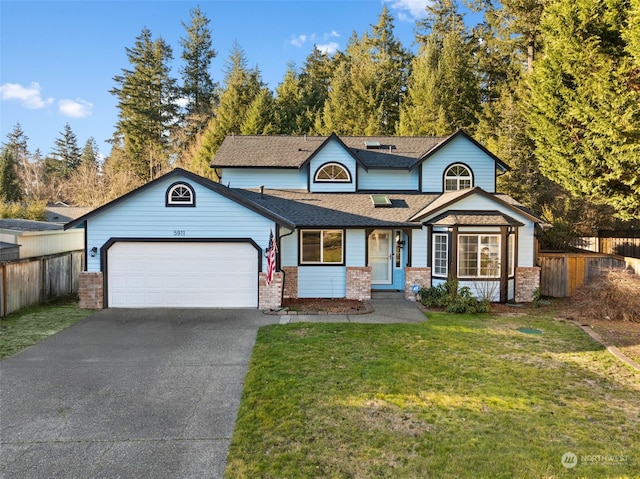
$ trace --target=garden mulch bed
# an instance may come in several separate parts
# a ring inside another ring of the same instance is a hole
[[[286,309],[291,312],[296,312],[299,314],[359,314],[372,311],[368,305],[362,301],[336,298],[331,299],[321,298],[298,298],[294,299],[284,299],[282,305]]]

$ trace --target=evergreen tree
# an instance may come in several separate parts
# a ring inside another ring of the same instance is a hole
[[[215,116],[209,123],[202,136],[200,148],[197,152],[190,167],[191,171],[215,178],[215,173],[209,167],[215,153],[226,136],[233,133],[240,133],[248,111],[256,97],[264,87],[258,68],[252,70],[248,69],[245,53],[238,43],[234,43],[226,67],[224,89],[221,94],[219,104],[215,111]]]
[[[388,135],[394,132],[399,118],[400,100],[406,86],[410,56],[393,34],[393,18],[385,6],[377,24],[373,26],[371,33],[365,33],[362,37],[352,36],[347,47],[345,61],[339,65],[331,81],[331,88],[324,106],[322,120],[324,124],[322,129],[325,134],[332,132],[353,135]]]
[[[92,165],[98,168],[99,164],[99,151],[97,143],[93,137],[89,137],[85,143],[80,156],[80,164],[85,165]]]
[[[319,132],[315,127],[316,121],[319,121],[325,102],[328,97],[331,80],[338,66],[344,59],[344,55],[339,52],[331,57],[329,54],[321,52],[315,45],[312,53],[307,56],[304,66],[299,76],[302,98],[302,115],[300,123],[300,133],[310,133]]]
[[[5,146],[0,153],[0,201],[9,202],[17,202],[21,200],[22,196],[17,173],[17,161],[13,150]]]
[[[475,64],[475,42],[472,36],[467,32],[462,15],[458,14],[455,3],[448,0],[441,0],[426,8],[430,14],[425,21],[420,24],[423,29],[429,29],[426,33],[416,35],[422,46],[417,57],[414,61],[408,85],[406,101],[402,104],[397,132],[402,135],[448,135],[459,129],[470,131],[474,129],[480,107],[479,80]]]
[[[187,37],[179,39],[183,50],[181,56],[185,63],[181,70],[183,83],[182,94],[187,101],[184,124],[182,130],[186,133],[185,143],[189,144],[199,132],[205,128],[212,117],[216,99],[216,86],[210,74],[211,61],[218,55],[212,46],[211,31],[208,26],[210,21],[202,12],[198,6],[190,11],[191,21],[189,25],[182,23],[187,33]]]
[[[531,80],[531,102],[528,117],[541,169],[546,176],[560,184],[575,196],[614,207],[617,218],[628,220],[640,218],[640,83],[629,47],[622,34],[626,27],[630,9],[627,1],[621,0],[600,1],[596,0],[556,0],[546,7],[541,23],[541,28],[545,41],[543,56],[536,61]]]
[[[54,143],[54,147],[52,151],[52,160],[49,164],[49,171],[64,178],[68,178],[72,171],[77,168],[81,161],[81,151],[78,145],[76,136],[67,122],[64,129]]]
[[[258,94],[247,111],[245,119],[240,128],[240,133],[244,135],[266,135],[276,133],[276,128],[274,125],[274,99],[271,91],[267,88],[263,88]]]
[[[119,86],[109,91],[118,98],[119,120],[116,126],[115,141],[122,141],[131,171],[144,181],[152,179],[169,165],[169,140],[172,128],[176,121],[177,113],[176,101],[177,97],[176,80],[170,77],[170,63],[173,57],[171,47],[161,38],[154,41],[149,29],[144,28],[136,40],[133,48],[126,48],[127,57],[133,69],[122,69],[122,75],[115,76],[114,80]]]
[[[274,120],[277,133],[284,134],[303,134],[308,132],[309,128],[305,123],[305,119],[307,111],[304,99],[304,94],[300,77],[292,65],[289,65],[286,72],[283,80],[276,89],[276,97],[274,103]]]

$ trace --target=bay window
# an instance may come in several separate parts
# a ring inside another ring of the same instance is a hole
[[[432,263],[433,267],[433,275],[440,277],[448,277],[448,234],[433,234],[433,259]]]
[[[464,234],[458,235],[458,277],[463,278],[496,278],[500,277],[500,235]]]

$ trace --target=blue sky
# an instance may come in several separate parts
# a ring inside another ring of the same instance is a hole
[[[117,118],[116,98],[107,92],[115,85],[113,77],[129,66],[124,48],[133,46],[143,27],[149,28],[154,38],[161,37],[172,46],[174,59],[172,75],[179,79],[181,46],[178,39],[187,35],[181,22],[190,23],[190,10],[198,5],[209,19],[214,49],[219,53],[212,63],[211,73],[215,81],[222,82],[225,62],[235,40],[243,48],[250,66],[258,66],[265,81],[273,90],[282,79],[288,64],[292,62],[301,67],[315,44],[330,51],[343,50],[352,32],[361,35],[376,23],[385,4],[395,17],[395,34],[409,49],[413,44],[416,18],[423,16],[427,0],[353,0],[337,1],[319,0],[275,1],[271,0],[159,1],[86,0],[68,1],[26,1],[0,0],[0,139],[3,143],[18,122],[29,139],[28,145],[32,153],[38,147],[44,155],[49,153],[67,122],[78,138],[80,148],[91,135],[95,138],[102,153],[109,154],[110,146],[104,142],[112,136]]]

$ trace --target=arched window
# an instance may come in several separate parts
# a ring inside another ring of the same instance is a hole
[[[319,167],[315,175],[314,181],[319,182],[351,182],[351,177],[347,168],[342,165],[338,163],[327,163]]]
[[[188,206],[192,207],[195,206],[195,193],[192,187],[186,183],[181,182],[172,184],[167,190],[166,195],[166,206]]]
[[[460,164],[454,164],[447,169],[444,176],[444,188],[445,192],[454,191],[471,188],[473,184],[473,179],[471,170],[467,166]]]

